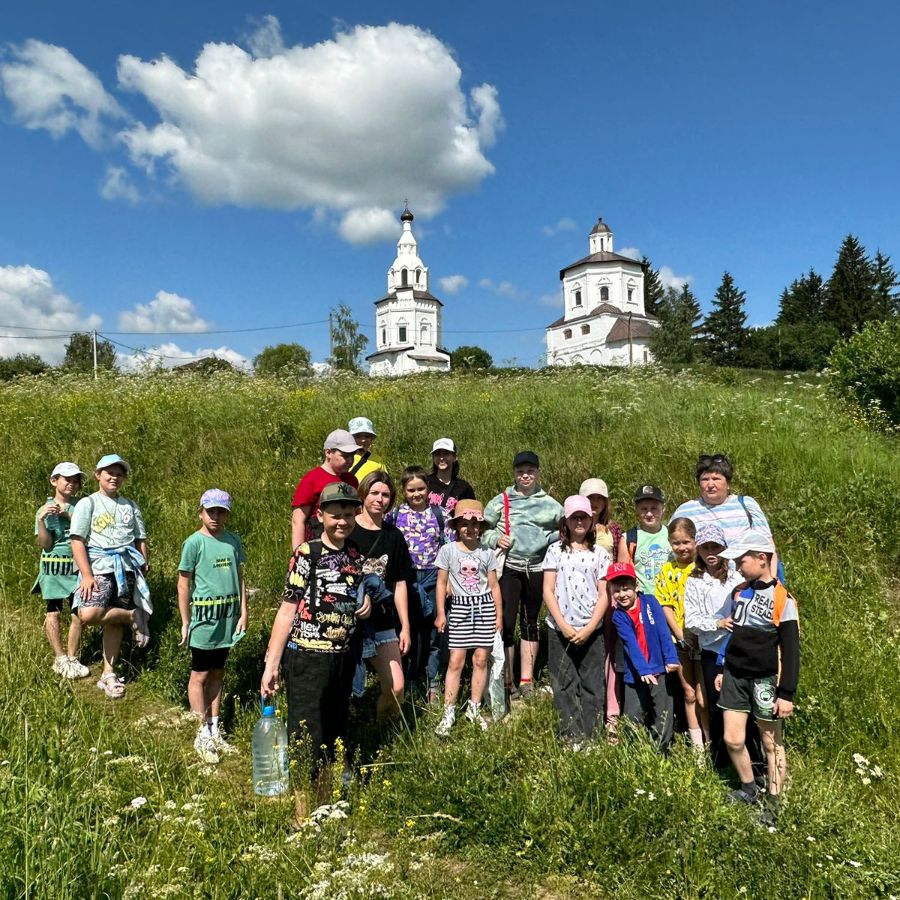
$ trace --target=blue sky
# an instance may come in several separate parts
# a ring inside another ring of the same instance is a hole
[[[827,276],[847,232],[900,261],[897,160],[900,156],[899,8],[894,4],[821,2],[566,4],[419,4],[405,8],[373,3],[272,3],[255,7],[221,2],[131,4],[5,3],[0,35],[0,326],[100,330],[131,346],[156,347],[173,358],[225,347],[236,361],[279,341],[300,341],[320,360],[328,351],[325,325],[227,334],[200,333],[323,320],[329,307],[345,301],[373,339],[374,301],[383,295],[405,197],[416,216],[414,230],[435,291],[445,301],[445,345],[480,344],[498,360],[537,364],[545,325],[559,314],[559,269],[587,253],[587,234],[599,214],[614,228],[617,249],[638,248],[672,279],[688,279],[706,309],[726,268],[747,293],[750,323],[770,322],[783,288],[812,266]],[[16,340],[6,336],[52,333],[0,327],[0,355],[34,351],[58,359],[64,339]]]

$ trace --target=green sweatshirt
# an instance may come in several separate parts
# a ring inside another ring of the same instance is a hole
[[[561,504],[540,488],[530,495],[524,495],[511,486],[506,491],[509,498],[509,509],[510,532],[513,542],[508,554],[506,565],[512,569],[520,571],[537,566],[542,562],[549,544],[559,537],[559,522],[563,512]],[[505,532],[503,495],[499,494],[486,505],[484,516],[488,527],[483,536],[484,544],[495,549],[500,538]]]

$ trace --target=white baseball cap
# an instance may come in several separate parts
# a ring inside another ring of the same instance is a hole
[[[350,432],[342,429],[338,429],[331,432],[324,441],[324,450],[332,450],[336,449],[344,453],[356,453],[359,449],[357,442]]]
[[[57,476],[61,476],[69,478],[79,475],[83,476],[84,474],[80,468],[75,463],[69,462],[60,462],[53,470],[50,477],[53,478]]]
[[[746,532],[733,544],[722,551],[719,555],[727,559],[737,559],[749,552],[758,552],[775,553],[775,544],[769,535],[757,529],[751,529]]]
[[[608,487],[605,481],[599,478],[589,478],[581,483],[579,490],[579,495],[586,497],[593,495],[598,495],[604,498],[608,499],[609,495]]]
[[[456,454],[456,448],[452,439],[448,438],[440,438],[435,441],[432,448],[432,453],[441,450],[447,451]]]
[[[351,434],[371,434],[377,437],[377,433],[371,420],[365,417],[353,417],[348,424],[348,429]]]

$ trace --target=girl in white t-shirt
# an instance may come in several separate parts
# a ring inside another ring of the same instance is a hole
[[[550,545],[543,563],[543,597],[548,610],[549,665],[554,703],[558,711],[560,737],[576,745],[592,737],[597,723],[603,717],[605,688],[604,676],[605,650],[601,626],[608,602],[604,574],[612,560],[609,552],[595,543],[591,504],[587,497],[571,496],[566,499],[560,526],[560,540]]]

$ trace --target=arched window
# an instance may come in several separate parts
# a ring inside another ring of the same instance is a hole
[[[628,303],[632,304],[635,302],[634,297],[634,287],[628,287],[627,292],[627,299]]]
[[[609,303],[609,287],[605,285],[600,287],[600,297],[601,303]]]
[[[572,330],[570,329],[565,329],[564,332],[564,338],[568,340],[569,339],[571,339],[572,335]]]
[[[401,273],[401,286],[408,286],[408,269],[404,268]]]
[[[420,325],[420,343],[425,344],[430,343],[430,328],[428,322],[422,321]]]
[[[417,268],[415,274],[415,283],[420,285],[421,281],[422,272],[421,268]]]
[[[580,289],[576,289],[574,293],[574,306],[578,307],[582,307],[582,293]]]
[[[387,329],[383,327],[381,331],[381,341],[382,345],[386,345],[387,341]]]

